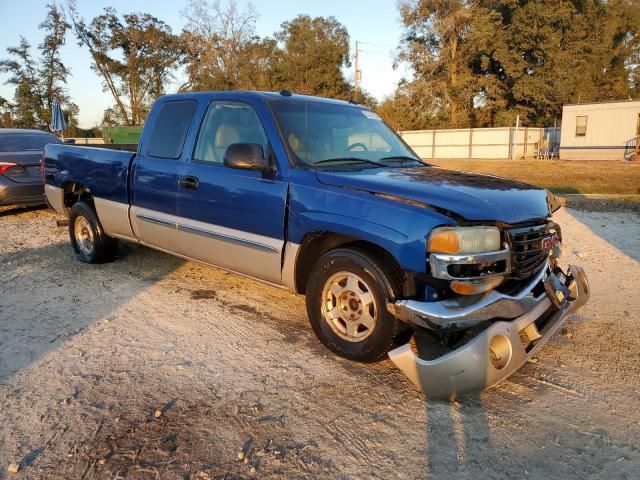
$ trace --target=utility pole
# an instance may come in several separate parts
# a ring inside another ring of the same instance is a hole
[[[358,101],[357,100],[359,81],[361,78],[361,72],[359,68],[359,43],[357,40],[355,43],[355,53],[354,64],[355,68],[354,83],[354,100]]]

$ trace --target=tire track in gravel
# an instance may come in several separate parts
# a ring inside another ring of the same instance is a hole
[[[307,323],[303,299],[252,281],[137,246],[125,247],[116,263],[94,267],[77,264],[66,245],[66,232],[50,227],[55,216],[41,212],[0,219],[0,228],[10,233],[11,243],[0,237],[0,255],[13,255],[22,271],[16,280],[26,295],[39,295],[36,312],[48,311],[47,323],[33,321],[33,329],[63,327],[63,334],[52,347],[0,386],[0,477],[5,464],[46,446],[22,476],[26,478],[103,478],[126,472],[128,478],[204,478],[201,473],[220,478],[465,478],[636,478],[640,462],[636,441],[639,436],[638,362],[633,353],[639,339],[632,334],[640,304],[630,293],[640,281],[639,266],[566,213],[560,219],[566,239],[585,259],[566,251],[568,261],[585,264],[592,279],[593,300],[568,326],[572,341],[559,334],[540,352],[538,364],[530,364],[501,385],[479,395],[462,398],[457,405],[426,401],[389,362],[363,366],[339,359],[319,345]],[[13,296],[10,308],[21,322],[34,320]],[[216,299],[191,300],[192,290],[214,289]],[[249,441],[247,464],[236,460],[237,453]],[[176,398],[176,405],[155,418],[154,411]],[[12,327],[0,309],[0,328]],[[64,283],[66,291],[56,289],[54,279]],[[80,321],[84,315],[91,320],[82,330]],[[12,338],[20,339],[25,334],[15,330]],[[51,251],[37,250],[61,243]]]

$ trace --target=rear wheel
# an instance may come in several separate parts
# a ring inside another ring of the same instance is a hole
[[[113,260],[117,249],[117,241],[105,233],[93,208],[85,202],[79,202],[74,204],[71,208],[69,216],[69,229],[70,239],[77,258],[81,261],[88,263],[101,263]]]
[[[368,362],[382,359],[390,349],[394,347],[394,340],[405,326],[389,313],[386,307],[387,300],[395,297],[399,289],[388,269],[374,260],[366,253],[360,250],[343,248],[332,251],[324,255],[316,264],[311,272],[306,290],[307,311],[312,328],[323,344],[338,355],[354,360]]]

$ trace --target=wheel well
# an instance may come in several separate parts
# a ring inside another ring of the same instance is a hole
[[[323,231],[324,232],[314,232],[307,235],[302,242],[296,263],[295,276],[296,293],[304,294],[307,282],[312,269],[319,258],[328,252],[339,247],[347,247],[356,248],[367,253],[373,259],[379,262],[381,267],[385,269],[390,275],[395,275],[402,286],[404,276],[403,271],[393,256],[386,250],[378,245],[349,236],[336,233]]]
[[[93,198],[90,189],[86,186],[77,182],[68,182],[63,185],[63,205],[68,211],[76,202],[83,201],[93,206]]]

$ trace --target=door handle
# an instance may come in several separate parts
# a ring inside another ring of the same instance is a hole
[[[179,183],[179,187],[185,190],[197,190],[199,183],[198,178],[193,176],[184,176],[180,178]]]

